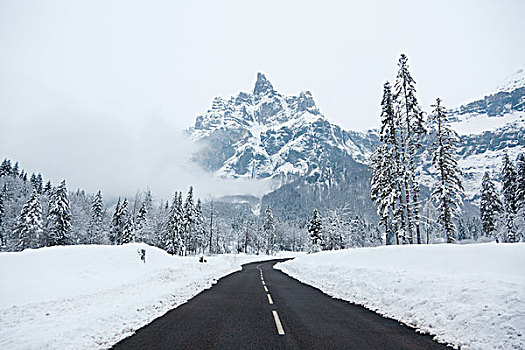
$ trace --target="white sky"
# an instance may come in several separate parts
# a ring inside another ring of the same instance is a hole
[[[149,186],[163,193],[185,188],[194,179],[172,169],[174,163],[180,164],[189,147],[176,131],[191,126],[197,114],[208,110],[214,96],[228,96],[252,89],[258,71],[264,72],[277,90],[286,95],[310,89],[324,116],[348,129],[363,130],[377,126],[380,95],[385,80],[394,78],[398,54],[406,52],[418,89],[421,105],[426,109],[438,95],[451,107],[482,96],[519,68],[525,67],[525,1],[321,1],[105,1],[32,1],[0,0],[0,156],[19,160],[26,169],[40,172],[56,181],[65,177],[73,186],[93,191],[100,188],[110,193],[134,192],[137,187]]]

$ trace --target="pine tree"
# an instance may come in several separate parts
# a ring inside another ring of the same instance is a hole
[[[116,244],[120,245],[123,244],[125,239],[129,239],[129,237],[124,237],[124,233],[128,234],[129,236],[129,231],[133,229],[127,225],[129,224],[128,219],[129,212],[128,214],[129,204],[129,203],[126,197],[122,203],[121,203],[118,214],[119,222],[119,224],[117,232],[118,233],[117,237]],[[124,232],[125,230],[127,228],[128,232]]]
[[[19,176],[19,170],[20,172],[19,164],[20,163],[16,162],[12,169],[12,175],[16,177],[17,176]]]
[[[12,175],[12,169],[11,162],[8,158],[4,159],[0,166],[0,177],[3,176],[7,176]]]
[[[136,220],[136,224],[137,230],[139,230],[143,229],[147,220],[147,217],[148,211],[146,202],[143,202],[140,208],[137,216],[135,222]]]
[[[399,206],[399,202],[401,199],[401,192],[398,180],[399,169],[398,142],[397,137],[395,115],[393,107],[393,101],[390,83],[386,82],[384,86],[383,98],[381,104],[382,109],[381,116],[380,145],[373,154],[370,161],[372,170],[371,187],[371,198],[374,202],[377,208],[377,212],[385,229],[388,244],[391,236],[396,235],[396,241],[399,245],[399,234],[403,232],[398,230],[398,225],[404,222],[402,217],[403,213]]]
[[[517,239],[524,240],[525,238],[525,154],[521,153],[518,157],[516,167],[517,178],[516,183],[516,193],[517,213],[516,217],[517,235]]]
[[[37,193],[42,194],[43,190],[43,181],[42,176],[40,173],[38,174],[33,173],[30,178],[31,185],[32,185],[35,190],[36,188]]]
[[[53,190],[53,185],[52,187],[51,181],[48,181],[45,186],[43,190],[45,194],[50,195],[51,195]]]
[[[33,189],[33,192],[28,200],[23,207],[17,221],[13,234],[17,240],[16,249],[19,251],[29,248],[38,246],[40,241],[40,235],[42,231],[43,224],[42,219],[42,208],[37,191]]]
[[[130,215],[126,215],[124,219],[124,224],[122,228],[121,243],[124,244],[133,242],[135,240],[134,231],[134,226],[132,217]]]
[[[3,197],[3,193],[0,193],[0,251],[4,250],[4,249],[6,245],[6,238],[4,235],[3,225],[4,221],[5,213],[4,202]]]
[[[345,245],[344,244],[345,239],[343,235],[344,228],[343,227],[336,210],[331,210],[328,217],[326,219],[326,224],[322,224],[325,229],[325,249],[332,250],[343,249]]]
[[[52,246],[55,245],[64,245],[68,243],[69,233],[71,226],[71,213],[65,180],[64,179],[51,196],[49,214],[47,219],[49,227],[48,238],[48,245]]]
[[[409,243],[414,243],[413,231],[415,228],[417,244],[421,244],[420,222],[420,216],[419,209],[420,205],[419,194],[419,183],[416,171],[417,166],[416,161],[416,154],[421,145],[420,142],[421,135],[426,132],[423,125],[423,115],[415,95],[415,83],[408,70],[408,59],[403,53],[398,62],[399,70],[396,78],[394,98],[396,102],[395,112],[398,119],[400,137],[400,163],[402,166],[400,173],[403,179],[404,209],[406,212],[406,226]]]
[[[197,247],[198,251],[203,252],[204,250],[206,235],[206,231],[205,224],[202,207],[202,203],[199,197],[198,199],[195,208],[196,219],[195,222],[195,228],[194,241],[193,246]]]
[[[309,223],[308,230],[312,244],[313,244],[314,250],[319,250],[324,244],[322,229],[322,219],[319,211],[315,208],[312,218]]]
[[[113,244],[119,244],[120,233],[120,229],[122,225],[121,210],[120,211],[121,203],[120,198],[119,198],[115,208],[114,213],[112,217],[111,227],[110,234],[110,242]]]
[[[436,205],[439,212],[438,221],[444,230],[447,238],[447,243],[451,243],[455,240],[456,232],[456,228],[453,219],[459,216],[462,201],[463,189],[461,178],[463,176],[456,159],[456,147],[458,140],[457,134],[450,128],[445,108],[441,104],[441,99],[437,98],[433,111],[429,118],[429,122],[431,129],[431,136],[433,140],[431,152],[432,152],[432,164],[437,174],[431,195],[431,198]]]
[[[145,192],[144,197],[144,204],[147,211],[147,212],[151,212],[153,208],[153,197],[150,190],[148,188]]]
[[[503,211],[503,206],[500,200],[493,182],[490,177],[489,172],[485,172],[482,181],[480,207],[481,218],[483,230],[487,237],[494,237],[497,226],[498,218]]]
[[[93,198],[91,205],[91,212],[88,232],[89,236],[89,243],[99,242],[101,241],[103,218],[104,209],[103,206],[103,200],[102,195],[100,189]]]
[[[194,247],[191,246],[190,242],[195,232],[196,217],[194,200],[193,193],[193,188],[194,187],[190,186],[186,200],[184,204],[183,213],[183,230],[181,235],[184,243],[184,247],[189,249],[190,251],[194,251]],[[186,251],[183,252],[186,254]]]
[[[169,208],[168,217],[165,233],[164,242],[164,249],[169,253],[173,255],[178,254],[183,255],[186,249],[185,248],[183,239],[182,235],[184,228],[184,210],[182,202],[182,193],[177,194],[176,191],[170,210]]]
[[[39,172],[36,177],[36,188],[38,193],[41,194],[43,193],[43,179],[41,174]]]
[[[503,196],[504,200],[505,222],[507,231],[506,236],[504,239],[505,242],[517,242],[516,230],[514,220],[517,210],[517,175],[512,163],[505,152],[503,161],[502,174]]]
[[[270,205],[268,205],[265,211],[265,217],[263,226],[263,230],[266,242],[266,254],[272,254],[275,249],[275,223],[272,211]]]

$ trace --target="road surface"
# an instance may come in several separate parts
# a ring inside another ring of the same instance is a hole
[[[269,262],[245,264],[242,270],[220,279],[216,285],[198,295],[189,301],[140,329],[133,335],[115,345],[113,349],[296,349],[447,349],[444,345],[432,341],[431,337],[418,334],[412,329],[390,319],[384,318],[362,307],[329,297],[317,289],[304,284],[272,268],[278,259]]]

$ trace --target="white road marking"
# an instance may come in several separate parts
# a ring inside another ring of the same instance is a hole
[[[268,291],[268,290],[266,286],[264,286],[264,289],[267,293]]]
[[[282,325],[278,315],[277,311],[274,310],[272,311],[275,322],[277,329],[279,335],[285,335],[285,333]]]
[[[262,282],[263,285],[265,285],[264,279]]]
[[[268,299],[269,303],[269,304],[273,304],[273,301],[270,294],[267,294]]]

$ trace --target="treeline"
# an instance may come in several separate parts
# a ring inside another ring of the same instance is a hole
[[[483,231],[486,236],[502,242],[517,242],[525,238],[525,154],[521,153],[518,157],[515,164],[511,161],[508,155],[504,154],[503,163],[501,169],[502,190],[498,191],[489,173],[485,172],[481,186],[480,212]]]
[[[312,222],[307,218],[290,220],[279,210],[276,218],[269,204],[260,213],[253,210],[253,203],[209,199],[205,202],[195,198],[191,186],[187,194],[177,191],[171,201],[155,199],[149,190],[139,192],[132,198],[120,198],[116,204],[106,205],[101,192],[91,195],[82,190],[68,191],[64,180],[56,187],[49,180],[44,184],[41,173],[30,175],[6,158],[0,166],[0,250],[5,251],[20,251],[25,249],[59,245],[96,244],[124,244],[130,242],[143,242],[163,249],[172,254],[181,255],[206,253],[214,254],[244,252],[251,254],[271,254],[280,250],[303,251],[314,251],[324,249],[339,249],[382,244],[381,234],[375,225],[367,223],[364,219],[355,213],[355,208],[348,206],[326,211],[326,216],[321,218],[320,211],[316,211],[314,222],[317,228],[315,240],[311,232]]]
[[[478,232],[476,220],[460,218],[464,192],[462,183],[463,174],[458,165],[457,158],[458,135],[451,127],[447,112],[439,97],[432,106],[432,110],[427,118],[419,105],[416,95],[415,82],[410,74],[407,57],[402,54],[398,63],[398,72],[393,86],[388,82],[384,83],[381,110],[380,144],[370,158],[371,178],[371,198],[376,206],[380,221],[385,230],[386,244],[413,244],[430,243],[429,231],[437,231],[441,237],[434,237],[450,243],[463,239],[477,239],[481,236],[492,238],[506,242],[515,242],[523,239],[523,225],[516,225],[517,221],[523,220],[523,214],[518,214],[523,202],[523,174],[518,176],[506,154],[502,171],[504,203],[502,205],[488,174],[484,176],[482,193],[481,212],[482,232]],[[421,170],[426,160],[430,159],[432,182],[428,198],[423,202],[421,194]],[[518,159],[517,173],[523,173],[523,167]],[[422,212],[426,213],[424,218]]]
[[[270,254],[279,250],[307,250],[309,245],[305,226],[294,225],[292,230],[289,224],[274,219],[270,206],[260,214],[252,212],[251,205],[209,200],[205,203],[195,198],[192,186],[186,195],[177,191],[171,201],[156,200],[149,190],[139,192],[132,198],[120,198],[116,204],[107,206],[100,191],[93,195],[87,194],[82,190],[68,191],[64,180],[56,187],[50,181],[44,182],[41,174],[29,174],[6,158],[0,166],[0,251],[20,251],[24,249],[60,245],[97,244],[110,244],[117,245],[132,242],[143,242],[161,248],[174,255],[209,253],[214,254],[242,252],[253,254],[266,253]]]
[[[84,191],[68,192],[65,181],[54,187],[49,180],[44,186],[41,174],[32,174],[28,180],[28,174],[19,168],[18,162],[13,165],[9,159],[5,159],[0,166],[0,246],[2,251],[19,251],[29,248],[38,248],[47,246],[81,244],[122,244],[132,242],[143,242],[160,247],[172,254],[185,255],[189,253],[195,254],[204,251],[207,246],[205,239],[206,235],[201,199],[194,200],[192,186],[184,200],[182,192],[176,193],[172,203],[163,202],[155,209],[152,195],[149,190],[137,194],[134,199],[120,198],[112,211],[105,207],[101,191],[94,195],[87,195]]]

